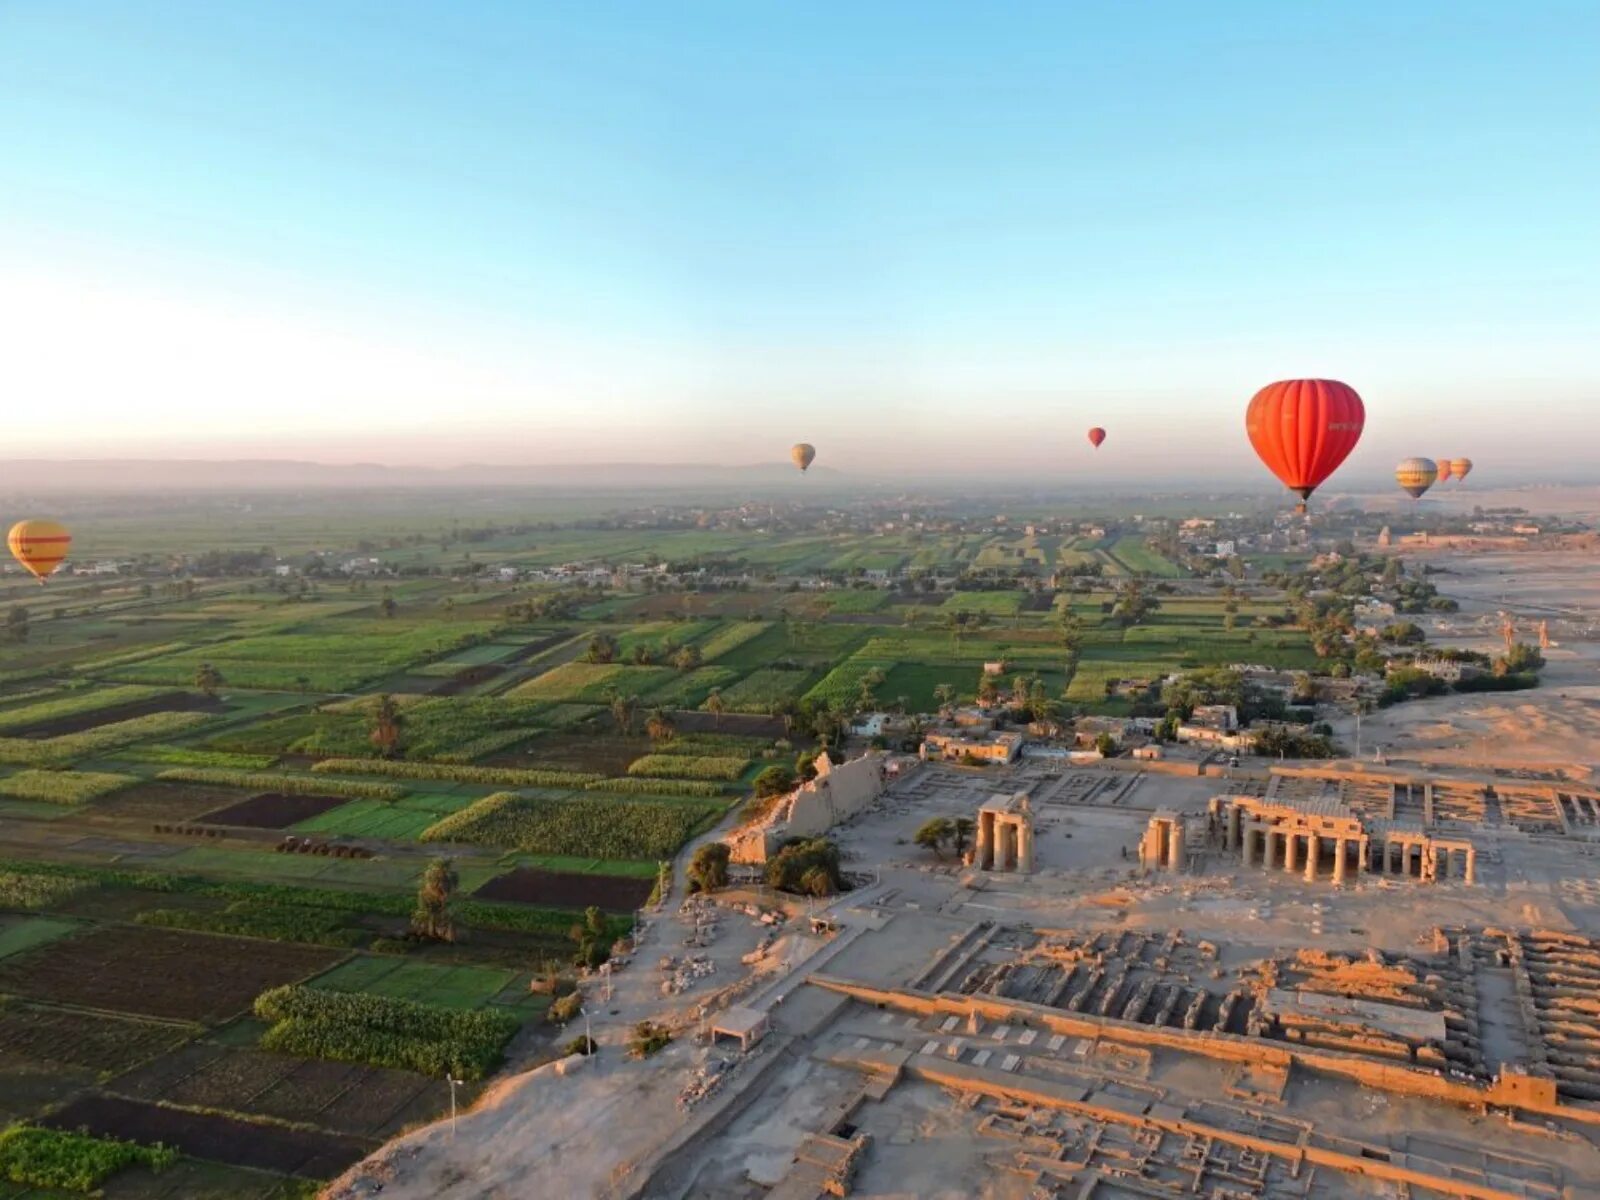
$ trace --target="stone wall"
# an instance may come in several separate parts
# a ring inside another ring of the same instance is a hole
[[[817,776],[779,799],[765,817],[738,828],[723,839],[729,847],[733,863],[763,864],[782,841],[791,837],[819,837],[838,824],[864,811],[883,794],[887,783],[884,755],[871,751],[861,757],[836,766],[825,754],[816,759]]]

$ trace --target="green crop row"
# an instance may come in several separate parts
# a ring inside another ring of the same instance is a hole
[[[185,731],[210,720],[209,714],[189,712],[160,712],[109,724],[81,732],[42,739],[0,738],[0,762],[41,767],[63,766],[75,760],[103,754],[140,741]]]
[[[700,823],[720,813],[721,806],[673,802],[623,801],[578,797],[557,800],[499,792],[439,821],[421,834],[422,841],[456,841],[500,847],[524,853],[584,856],[619,859],[669,859]]]
[[[286,905],[250,898],[233,901],[220,911],[209,912],[186,909],[154,909],[140,912],[135,920],[141,924],[284,941],[352,948],[371,939],[372,933],[350,926],[348,913],[296,905]]]
[[[88,688],[0,712],[0,731],[7,731],[117,705],[139,701],[161,693],[159,689],[137,686],[121,686],[108,688]]]
[[[163,770],[157,777],[161,780],[243,788],[255,791],[302,795],[325,794],[377,800],[395,800],[407,795],[406,789],[394,784],[301,775],[185,767]]]
[[[381,996],[314,989],[298,985],[287,985],[264,992],[254,1003],[255,1016],[271,1024],[259,1043],[263,1048],[308,1057],[412,1070],[440,1077],[449,1075],[476,1080],[498,1066],[504,1046],[520,1027],[519,1019],[508,1013],[486,1009],[462,1011]]]
[[[475,760],[508,748],[535,736],[543,731],[541,727],[518,726],[487,733],[457,746],[454,750],[436,755],[436,762],[467,765]]]
[[[749,758],[764,752],[772,746],[771,739],[727,733],[695,732],[676,734],[669,739],[654,745],[652,752],[661,755],[706,756],[740,756]]]
[[[678,778],[696,780],[737,780],[749,765],[748,757],[691,756],[672,754],[658,754],[652,753],[633,761],[627,769],[630,776],[650,778]]]
[[[138,777],[116,774],[68,771],[36,770],[23,770],[9,776],[0,777],[0,794],[14,798],[66,805],[82,804],[139,782]]]
[[[807,671],[776,668],[765,668],[754,671],[722,693],[723,702],[729,712],[770,714],[783,704],[795,700],[803,692],[812,676]]]
[[[92,882],[31,871],[0,870],[0,909],[37,909],[53,905],[94,886]]]
[[[270,754],[252,754],[200,749],[191,747],[156,744],[136,747],[120,752],[120,759],[165,765],[257,771],[271,767],[277,760],[277,756]]]
[[[456,764],[438,764],[398,760],[333,758],[313,764],[312,771],[318,773],[379,775],[416,780],[434,780],[513,787],[579,787],[600,780],[600,774],[548,769],[501,768]]]
[[[73,664],[73,670],[82,673],[90,673],[140,662],[163,656],[193,650],[193,645],[188,642],[178,641],[140,647],[103,656],[79,661]]]
[[[407,917],[415,907],[414,895],[403,892],[377,892],[250,882],[220,882],[197,876],[59,863],[39,863],[0,859],[0,872],[31,878],[71,881],[81,887],[114,887],[169,894],[191,894],[229,900],[360,914]],[[500,904],[466,899],[457,901],[452,908],[457,924],[479,929],[532,934],[567,933],[572,919],[570,911],[517,904]],[[24,882],[25,894],[33,894],[38,885]],[[619,924],[617,934],[626,930]]]
[[[770,627],[769,623],[757,621],[741,621],[726,625],[700,642],[700,648],[704,660],[710,662],[758,637]]]
[[[143,1146],[132,1142],[17,1124],[0,1133],[0,1178],[23,1187],[91,1193],[112,1175],[126,1167],[140,1163],[157,1172],[177,1162],[179,1151],[161,1146]]]
[[[587,785],[584,790],[607,793],[702,798],[714,798],[726,796],[729,790],[724,784],[702,780],[688,779],[638,778],[603,779]]]

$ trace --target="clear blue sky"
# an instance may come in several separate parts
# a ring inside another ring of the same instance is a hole
[[[0,318],[13,335],[0,363],[10,454],[284,454],[338,461],[761,460],[806,437],[839,468],[863,472],[886,458],[1117,473],[1196,453],[1243,472],[1242,405],[1266,381],[1310,373],[1347,379],[1368,399],[1368,435],[1353,468],[1378,470],[1406,452],[1528,462],[1551,448],[1600,454],[1600,4],[1566,3],[861,4],[197,3],[0,0]],[[1094,422],[1113,432],[1091,463],[1081,431]]]

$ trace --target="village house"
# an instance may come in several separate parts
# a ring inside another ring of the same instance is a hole
[[[947,761],[962,761],[970,758],[986,763],[1009,764],[1017,759],[1025,740],[1021,733],[1011,731],[942,729],[930,732],[924,738],[921,752],[924,759],[941,759]]]

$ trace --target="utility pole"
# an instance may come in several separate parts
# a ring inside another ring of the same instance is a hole
[[[451,1109],[451,1139],[455,1140],[457,1129],[457,1100],[456,1091],[457,1087],[466,1081],[447,1074],[447,1080],[450,1087]]]

